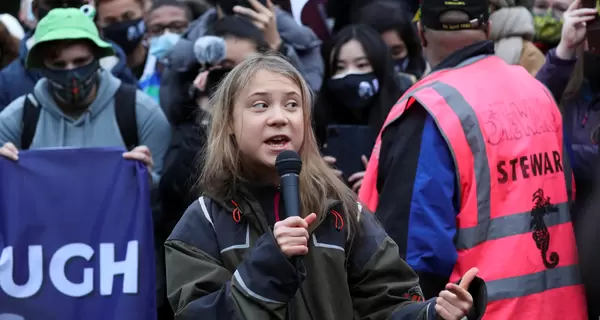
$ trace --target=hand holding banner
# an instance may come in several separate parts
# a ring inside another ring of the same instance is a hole
[[[34,150],[21,152],[17,162],[0,157],[0,319],[46,320],[59,319],[141,319],[156,319],[154,255],[149,189],[146,167],[141,163],[123,159],[121,149],[58,149],[54,150]]]

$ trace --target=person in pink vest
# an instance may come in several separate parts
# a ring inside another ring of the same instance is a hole
[[[586,308],[569,208],[573,196],[572,173],[564,147],[561,115],[552,96],[544,86],[519,66],[511,66],[494,56],[494,43],[488,39],[491,28],[487,0],[446,1],[442,0],[423,0],[418,27],[425,53],[434,70],[405,93],[390,112],[374,148],[359,195],[360,199],[376,216],[400,249],[401,255],[418,274],[425,297],[431,297],[465,270],[476,266],[487,285],[488,303],[484,319],[587,319]],[[595,17],[587,9],[570,11],[570,18],[580,28]],[[569,305],[562,303],[568,295]]]

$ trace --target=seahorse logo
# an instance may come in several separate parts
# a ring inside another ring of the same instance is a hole
[[[531,212],[531,217],[530,228],[532,232],[533,240],[535,241],[537,248],[541,251],[541,255],[544,266],[548,269],[555,268],[559,262],[559,256],[557,252],[553,252],[550,254],[548,260],[548,254],[550,242],[550,233],[543,219],[544,216],[549,214],[558,210],[556,205],[551,204],[550,197],[545,197],[543,189],[538,189],[533,195],[533,200],[534,206]]]

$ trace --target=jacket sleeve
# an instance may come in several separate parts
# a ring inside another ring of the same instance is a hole
[[[576,59],[570,60],[562,60],[556,56],[556,49],[551,49],[547,54],[545,63],[536,75],[536,79],[545,85],[552,94],[559,105],[564,92],[569,82],[570,78],[575,66]]]
[[[360,215],[359,230],[353,242],[348,259],[348,278],[355,314],[358,315],[357,319],[386,319],[395,309],[398,315],[405,316],[409,319],[428,319],[423,317],[426,313],[426,309],[429,303],[414,302],[424,300],[416,273],[400,258],[397,246],[375,219],[373,214],[363,211]]]
[[[276,14],[278,29],[282,40],[285,44],[282,54],[284,54],[289,60],[302,74],[313,91],[318,92],[321,87],[324,70],[324,65],[321,53],[321,41],[311,29],[297,24],[293,17],[288,12],[276,7]]]
[[[458,211],[455,199],[456,177],[451,155],[446,143],[431,117],[421,105],[413,105],[399,120],[391,124],[383,133],[380,162],[378,188],[380,200],[375,214],[390,236],[399,245],[401,257],[418,273],[422,290],[426,298],[434,297],[442,290],[448,281],[457,258],[457,253],[454,244],[454,237],[456,233],[456,216]]]
[[[241,262],[232,274],[222,263],[211,211],[212,203],[201,198],[189,207],[165,244],[166,252],[167,295],[175,314],[175,319],[274,319],[281,320],[285,318],[287,304],[294,296],[300,285],[296,269],[280,251],[271,233],[266,233],[260,237],[248,256]]]
[[[12,143],[19,149],[21,149],[21,136],[22,130],[23,108],[25,96],[22,96],[11,102],[5,109],[0,112],[0,146],[1,146],[8,142]]]

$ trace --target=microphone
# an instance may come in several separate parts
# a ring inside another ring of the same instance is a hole
[[[226,55],[226,46],[225,42],[222,38],[214,36],[204,36],[197,39],[194,44],[193,49],[194,54],[196,58],[199,63],[206,67],[208,65],[212,66],[217,65],[225,59]]]
[[[280,181],[281,191],[284,203],[285,212],[287,217],[297,216],[300,217],[299,181],[299,176],[302,166],[302,162],[300,156],[297,152],[290,150],[286,150],[278,154],[275,162],[275,166],[280,177]],[[299,288],[303,300],[304,300],[305,305],[307,300],[303,289],[301,285],[301,273],[304,268],[301,261],[301,256],[292,257],[292,261],[296,268]],[[310,307],[306,305],[309,319],[314,320]]]
[[[280,183],[285,212],[287,217],[300,216],[299,182],[299,176],[302,166],[301,158],[297,152],[290,150],[286,150],[280,153],[279,153],[276,159],[275,166],[280,177]]]

